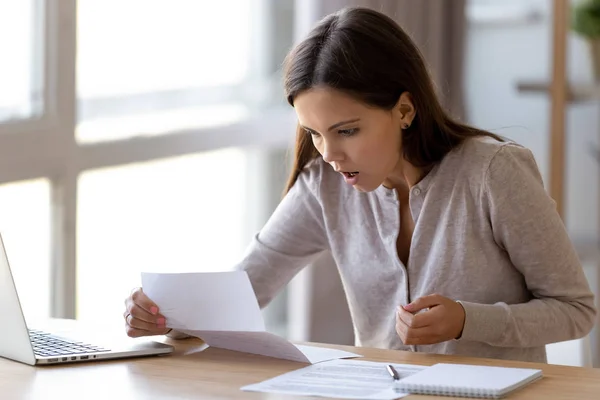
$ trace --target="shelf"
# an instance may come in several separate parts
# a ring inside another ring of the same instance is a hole
[[[591,83],[578,83],[572,84],[568,87],[567,97],[567,101],[571,103],[581,103],[600,100],[600,85]],[[545,81],[524,81],[517,83],[517,91],[524,93],[542,93],[546,94],[549,93],[550,87],[550,83]]]

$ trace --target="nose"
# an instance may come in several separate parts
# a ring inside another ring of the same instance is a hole
[[[331,142],[327,142],[323,141],[322,145],[317,147],[317,149],[321,154],[325,162],[329,163],[338,162],[343,160],[344,156],[343,152],[339,149],[335,148]]]

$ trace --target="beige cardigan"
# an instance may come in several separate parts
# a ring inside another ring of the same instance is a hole
[[[576,254],[553,202],[544,189],[538,168],[530,151],[513,143],[502,143],[490,138],[477,138],[469,140],[446,156],[426,177],[410,190],[409,203],[415,225],[408,266],[403,265],[397,256],[396,241],[400,223],[399,202],[396,192],[382,186],[370,193],[361,193],[346,184],[341,176],[319,158],[309,165],[249,247],[238,267],[248,272],[260,305],[265,306],[288,281],[322,251],[330,250],[340,271],[355,329],[357,345],[393,349],[542,362],[546,361],[545,344],[582,337],[591,331],[596,313],[593,297]],[[395,309],[417,298],[435,293],[460,301],[467,312],[462,338],[433,345],[404,346],[395,330]]]

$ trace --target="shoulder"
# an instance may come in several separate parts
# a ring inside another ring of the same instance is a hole
[[[326,162],[321,157],[317,157],[306,165],[298,178],[300,185],[311,191],[322,203],[337,203],[345,201],[359,193],[351,186],[345,183],[342,176],[338,173]]]
[[[330,194],[343,189],[342,185],[343,181],[339,174],[334,171],[333,168],[320,157],[318,157],[307,163],[297,179],[310,190],[320,197],[322,193],[325,194]]]
[[[327,173],[327,169],[325,168],[329,166],[321,157],[316,157],[305,165],[300,175],[306,180],[312,182],[317,182],[324,176],[322,175]]]
[[[492,180],[510,180],[516,175],[524,173],[541,181],[539,170],[532,152],[527,148],[513,141],[508,140],[499,141],[491,137],[482,136],[468,139],[450,153],[442,162],[445,166],[446,173],[458,172],[472,183],[479,184],[485,184]]]
[[[531,151],[518,143],[507,139],[500,141],[494,138],[485,136],[480,136],[465,140],[465,142],[455,150],[455,157],[459,158],[463,163],[472,164],[476,164],[482,166],[490,165],[497,161],[505,157],[518,157],[533,158]]]

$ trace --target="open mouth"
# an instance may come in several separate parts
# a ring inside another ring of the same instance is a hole
[[[359,172],[344,172],[346,171],[342,172],[345,176],[351,178],[359,174]]]

